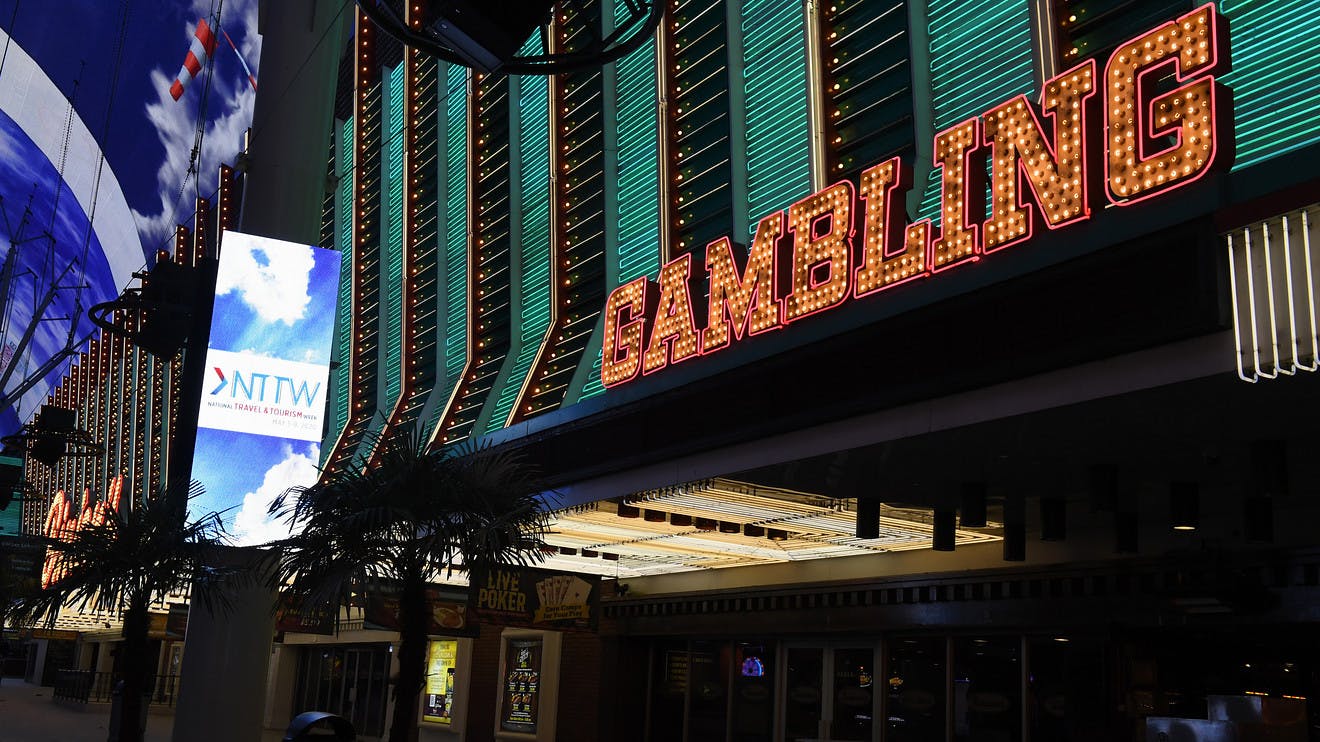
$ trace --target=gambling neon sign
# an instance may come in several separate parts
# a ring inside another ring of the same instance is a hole
[[[857,184],[843,180],[759,221],[744,261],[737,260],[727,236],[706,245],[704,270],[705,301],[698,305],[692,253],[679,256],[662,267],[656,282],[643,277],[617,287],[606,301],[601,380],[608,388],[726,348],[755,335],[781,329],[814,314],[967,264],[1031,239],[1036,228],[1058,230],[1089,220],[1102,192],[1107,203],[1126,207],[1175,191],[1232,164],[1229,93],[1216,78],[1229,70],[1227,22],[1209,3],[1122,44],[1110,56],[1100,77],[1096,60],[1089,60],[1043,83],[1038,107],[1022,94],[934,135],[933,166],[941,171],[941,220],[937,230],[928,218],[907,224],[902,202],[912,183],[911,172],[897,156],[862,171]],[[985,160],[989,157],[990,214],[983,214],[986,199]]]

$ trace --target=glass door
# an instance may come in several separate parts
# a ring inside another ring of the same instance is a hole
[[[786,742],[866,742],[874,739],[875,731],[874,721],[875,701],[874,685],[876,649],[874,645],[790,645],[785,648],[783,683],[781,687],[781,741]]]

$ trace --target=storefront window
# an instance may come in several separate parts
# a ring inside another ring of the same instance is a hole
[[[654,647],[648,739],[654,742],[669,742],[683,739],[685,699],[689,683],[690,671],[689,655],[686,640],[657,641]]]
[[[789,648],[786,653],[786,695],[784,700],[785,742],[790,742],[804,737],[813,739],[818,736],[822,709],[823,648],[815,647]]]
[[[1021,739],[1021,701],[1022,671],[1020,659],[1021,639],[1016,636],[999,637],[968,637],[954,639],[953,716],[954,740],[970,742],[1008,742]]]
[[[769,738],[772,731],[774,703],[774,645],[761,643],[737,643],[734,647],[733,695],[731,700],[732,714],[732,742],[760,742]]]
[[[1081,741],[1113,739],[1107,713],[1109,691],[1104,659],[1104,644],[1100,641],[1059,636],[1031,638],[1028,644],[1028,709],[1032,739],[1065,739]]]
[[[389,645],[338,645],[305,648],[301,662],[294,714],[310,711],[328,711],[347,718],[362,735],[379,736],[384,732],[384,713],[388,690],[387,676],[390,659]]]
[[[947,675],[946,642],[943,637],[926,637],[922,638],[895,638],[888,643],[886,724],[887,742],[922,742],[944,739]]]
[[[874,697],[874,650],[870,647],[858,648],[840,648],[834,650],[832,691],[833,711],[830,739],[840,742],[867,741],[872,740]]]
[[[726,716],[728,705],[727,685],[730,674],[730,645],[723,642],[694,641],[691,646],[690,663],[691,690],[690,695],[690,723],[688,740],[715,740],[724,739],[726,734]]]

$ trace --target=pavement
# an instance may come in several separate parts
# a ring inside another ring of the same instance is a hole
[[[0,742],[105,742],[108,737],[109,704],[88,704],[80,708],[52,701],[53,688],[35,686],[14,678],[0,678]],[[171,742],[174,718],[172,714],[149,713],[144,742]],[[279,742],[283,737],[278,731],[266,731],[260,742]]]

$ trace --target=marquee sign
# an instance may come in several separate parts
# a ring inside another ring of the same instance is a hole
[[[726,348],[751,336],[780,329],[814,314],[964,265],[1030,239],[1040,225],[1056,231],[1088,220],[1102,199],[1117,206],[1130,206],[1186,186],[1233,162],[1228,90],[1216,78],[1229,70],[1227,22],[1210,3],[1117,46],[1100,77],[1096,60],[1089,60],[1044,83],[1038,108],[1022,94],[935,135],[932,166],[941,170],[941,226],[937,231],[928,218],[907,224],[902,207],[912,181],[911,172],[897,156],[863,171],[857,183],[841,181],[759,221],[744,261],[736,258],[728,237],[711,242],[705,250],[705,302],[694,301],[693,254],[680,256],[661,267],[657,283],[643,277],[617,287],[606,302],[601,380],[608,388]],[[986,157],[990,157],[991,214],[984,214]]]

